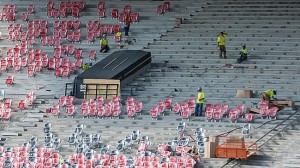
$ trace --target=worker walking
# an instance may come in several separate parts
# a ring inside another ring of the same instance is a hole
[[[131,12],[129,9],[125,15],[125,27],[124,28],[125,32],[125,36],[126,36],[130,35],[128,34],[130,27],[132,19]]]
[[[240,51],[239,55],[240,53],[240,58],[237,59],[238,64],[239,63],[241,63],[246,60],[247,60],[248,52],[249,54],[247,47],[246,49],[246,44],[243,44],[242,49],[241,47]]]
[[[224,59],[228,58],[226,56],[226,46],[225,48],[226,44],[226,38],[228,34],[223,32],[222,31],[218,37],[217,42],[219,50],[219,54],[220,58],[224,58]]]
[[[196,101],[195,112],[195,116],[202,116],[204,101],[206,96],[204,92],[202,92],[202,88],[201,87],[197,89],[198,93]]]
[[[276,99],[275,97],[277,93],[276,90],[266,90],[262,92],[261,95],[261,99],[264,100],[268,101]]]

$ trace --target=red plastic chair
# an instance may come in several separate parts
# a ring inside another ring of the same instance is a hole
[[[27,22],[28,20],[28,15],[30,15],[26,12],[23,12],[21,16],[21,20]]]
[[[228,104],[222,104],[221,111],[223,115],[223,116],[228,114],[228,110],[229,106]]]
[[[260,109],[260,113],[262,118],[268,118],[269,113],[268,115],[268,109]]]
[[[167,1],[163,3],[163,6],[164,12],[168,11],[170,7],[170,3],[171,2]]]
[[[78,18],[79,16],[79,9],[75,7],[73,7],[72,10],[72,15],[74,18]]]
[[[6,80],[6,85],[8,86],[12,86],[14,83],[14,76],[8,76]]]
[[[77,20],[73,22],[73,27],[75,30],[80,29],[80,24],[82,23],[78,20]]]
[[[120,23],[124,23],[125,21],[125,13],[124,12],[120,13],[120,15],[118,16],[118,20]]]
[[[74,42],[80,42],[81,32],[74,32]]]
[[[75,45],[72,45],[68,46],[68,55],[73,55],[75,52]]]
[[[57,118],[60,112],[59,107],[60,109],[59,104],[57,104],[55,105],[51,108],[51,113],[53,116],[57,116]]]
[[[222,120],[222,114],[220,109],[219,111],[215,111],[213,114],[213,118],[215,122],[219,121],[220,123]]]
[[[138,13],[133,13],[131,14],[132,20],[132,22],[136,23],[139,22],[140,14]]]
[[[251,123],[254,118],[254,115],[251,113],[246,113],[245,116],[245,122],[249,123],[250,121]]]
[[[206,122],[207,121],[212,121],[213,117],[213,111],[212,110],[210,111],[205,111]]]
[[[158,110],[158,106],[155,107],[153,107],[150,112],[150,115],[152,119],[156,119],[157,121],[159,112]]]
[[[111,15],[113,19],[117,19],[119,14],[117,13],[119,13],[118,9],[113,9],[111,13]]]
[[[278,108],[276,107],[272,107],[268,110],[269,118],[271,119],[275,119],[278,117],[276,117],[278,110]]]
[[[141,116],[141,114],[143,107],[143,103],[141,102],[135,102],[135,110],[137,114],[138,112]]]
[[[25,100],[21,100],[18,105],[18,109],[22,110],[21,111],[25,109],[25,105],[26,101]]]
[[[172,109],[173,113],[176,114],[180,114],[181,110],[180,103],[175,103]]]
[[[164,9],[163,5],[159,5],[156,10],[156,13],[160,15],[163,15],[164,13]]]
[[[243,104],[239,104],[236,109],[238,110],[238,115],[243,117],[244,113],[244,111],[245,105]]]
[[[106,16],[106,9],[100,9],[98,13],[98,17],[101,18],[105,18]]]
[[[131,11],[132,10],[132,6],[130,5],[125,5],[124,8],[123,12],[125,12],[125,13],[129,11],[130,10]]]
[[[89,31],[87,35],[87,41],[90,43],[94,43],[95,38],[95,34],[94,31]]]
[[[164,102],[165,106],[167,109],[171,109],[172,107],[172,98],[166,98]]]
[[[230,110],[229,114],[229,118],[231,121],[232,122],[237,122],[238,114],[239,113],[237,109],[234,109]]]
[[[76,60],[81,59],[82,55],[82,49],[76,49],[74,56],[74,58],[78,59]]]
[[[93,27],[92,25],[94,31],[98,30],[100,25],[100,21],[94,21],[93,23]]]
[[[181,113],[182,119],[185,119],[190,120],[190,112],[188,107],[185,107],[181,109]]]
[[[95,59],[96,54],[96,50],[91,50],[93,51],[90,51],[89,55],[89,59],[90,61],[94,61]]]
[[[100,10],[105,9],[105,2],[99,2],[98,5],[98,9]]]
[[[27,7],[27,11],[29,14],[33,14],[35,12],[34,9],[35,11],[35,6],[33,5],[29,5],[28,9]]]
[[[83,60],[81,59],[77,59],[76,64],[75,62],[75,66],[79,68],[82,67]]]

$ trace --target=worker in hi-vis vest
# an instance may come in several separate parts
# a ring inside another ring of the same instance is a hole
[[[241,63],[246,60],[247,60],[248,56],[249,53],[247,47],[246,49],[246,44],[243,44],[242,49],[241,47],[240,51],[239,55],[240,53],[240,58],[237,59],[238,64],[239,63]]]
[[[262,92],[261,95],[261,99],[263,100],[267,100],[267,101],[276,99],[275,96],[277,93],[275,90],[266,90]]]
[[[219,50],[219,54],[220,58],[222,58],[226,59],[227,58],[226,55],[226,46],[225,48],[226,44],[226,38],[228,34],[223,32],[222,31],[218,37],[217,42]],[[223,54],[223,57],[222,56]]]
[[[203,108],[204,101],[206,96],[204,92],[202,92],[202,88],[200,88],[202,87],[198,88],[198,93],[196,101],[195,112],[195,116],[202,116]]]
[[[110,48],[109,49],[108,43],[108,39],[107,41],[106,36],[107,35],[103,34],[102,39],[100,41],[100,48],[101,46],[100,52],[104,53],[108,52]]]

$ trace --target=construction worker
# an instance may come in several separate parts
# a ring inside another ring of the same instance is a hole
[[[222,56],[223,54],[225,60],[227,58],[226,55],[226,50],[225,45],[226,47],[226,38],[228,34],[227,33],[221,32],[219,36],[218,37],[217,42],[219,50],[219,54],[220,58],[224,58]]]
[[[242,63],[243,61],[247,59],[248,53],[249,53],[247,47],[246,49],[246,44],[243,44],[242,48],[240,50],[240,58],[238,59],[237,60],[238,63]]]
[[[90,68],[88,67],[90,67],[88,63],[86,63],[82,65],[82,70],[86,70]]]
[[[201,87],[197,89],[198,93],[196,101],[195,112],[195,116],[202,116],[203,108],[204,101],[206,96],[204,92],[202,92],[202,88]]]
[[[109,51],[110,47],[109,49],[108,43],[108,39],[107,41],[106,36],[107,35],[103,34],[102,39],[100,41],[100,48],[101,46],[100,52],[101,52],[105,53]]]
[[[131,24],[132,19],[131,14],[131,10],[128,10],[126,14],[125,15],[125,25],[124,29],[125,33],[125,36],[128,36],[129,29]]]
[[[268,101],[276,99],[274,96],[278,93],[274,90],[266,90],[262,92],[261,95],[261,99],[264,100]]]

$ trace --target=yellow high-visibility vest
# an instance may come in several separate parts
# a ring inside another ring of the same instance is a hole
[[[243,48],[239,51],[242,53],[247,56],[248,54],[248,49],[247,48],[243,49]]]
[[[204,92],[199,92],[198,95],[198,99],[197,97],[196,103],[204,103],[204,100],[206,96]],[[202,98],[204,98],[204,99],[200,101],[201,100],[198,100]]]
[[[108,44],[108,40],[106,39],[101,39],[100,41],[100,45],[107,45]]]
[[[266,93],[271,99],[274,95],[274,91],[272,90],[265,90],[264,93]]]
[[[227,35],[225,34],[222,35],[224,36],[220,35],[218,37],[218,42],[219,46],[225,46],[226,44],[226,39]]]

